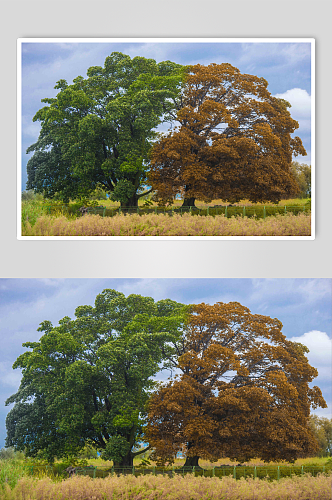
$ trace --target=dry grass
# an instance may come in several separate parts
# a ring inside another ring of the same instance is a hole
[[[273,216],[262,219],[249,218],[240,216],[227,218],[222,215],[214,217],[208,216],[192,216],[188,214],[181,215],[177,214],[171,216],[162,214],[128,215],[118,214],[113,217],[104,217],[90,214],[75,220],[69,220],[64,216],[56,218],[45,216],[40,217],[32,227],[28,222],[22,231],[22,236],[307,236],[311,234],[311,214],[300,213],[299,215],[290,214]]]
[[[130,476],[114,476],[103,479],[93,479],[86,476],[75,476],[57,483],[48,478],[36,479],[25,477],[21,478],[12,490],[7,484],[2,491],[1,500],[125,500],[218,500],[222,499],[235,500],[331,500],[331,476],[321,474],[315,478],[308,475],[303,477],[285,478],[278,481],[268,481],[251,478],[236,480],[228,476],[222,479],[197,477],[189,475],[172,479],[160,476],[141,476],[137,478]]]

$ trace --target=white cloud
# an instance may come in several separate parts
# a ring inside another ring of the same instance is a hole
[[[309,348],[309,353],[306,354],[309,360],[310,364],[317,368],[320,376],[323,376],[323,373],[328,377],[331,382],[332,377],[331,373],[332,363],[332,341],[329,337],[326,332],[316,331],[318,330],[314,330],[305,333],[301,336],[288,338],[294,342],[299,342],[303,344]]]
[[[275,97],[284,99],[288,101],[292,106],[291,111],[298,116],[305,117],[310,116],[311,108],[311,97],[306,90],[299,88],[293,88],[281,94],[276,94]]]
[[[276,94],[275,97],[279,98],[284,99],[290,103],[291,105],[290,111],[292,118],[299,122],[299,127],[303,133],[305,131],[310,131],[311,125],[311,97],[306,90],[299,88],[292,88],[281,94]]]

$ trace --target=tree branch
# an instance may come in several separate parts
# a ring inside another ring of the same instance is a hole
[[[137,195],[137,198],[139,198],[143,196],[145,196],[152,192],[153,190],[153,188],[149,189],[149,190]]]
[[[152,448],[151,447],[149,444],[145,449],[137,451],[138,452],[131,452],[132,456],[134,457],[147,451]]]

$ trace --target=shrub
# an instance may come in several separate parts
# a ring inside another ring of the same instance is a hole
[[[80,452],[79,457],[81,459],[96,459],[98,456],[96,449],[95,450],[92,446],[86,445],[82,451]]]
[[[42,194],[40,193],[36,193],[32,190],[26,190],[28,191],[23,191],[21,197],[22,201],[37,201],[39,202],[43,200],[44,198]]]
[[[22,451],[15,451],[13,447],[10,447],[6,448],[1,448],[0,451],[0,460],[14,460],[12,459],[20,460],[24,459],[25,455]]]
[[[107,194],[105,190],[100,187],[98,187],[90,194],[89,199],[90,200],[107,200]]]

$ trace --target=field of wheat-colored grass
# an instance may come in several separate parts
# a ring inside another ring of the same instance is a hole
[[[237,480],[230,477],[216,478],[195,477],[191,475],[171,479],[166,476],[141,476],[137,478],[130,476],[109,476],[104,479],[93,479],[87,476],[77,476],[57,482],[52,481],[49,477],[38,479],[30,477],[21,477],[13,489],[6,483],[1,490],[1,500],[117,500],[243,500],[331,500],[331,475],[322,474],[315,477],[307,475],[303,477],[285,478],[278,481],[271,481],[249,478]]]
[[[294,464],[288,464],[282,461],[270,463],[267,466],[284,465],[291,469],[295,466],[324,466],[325,473],[315,472],[312,476],[307,473],[290,477],[280,477],[279,482],[273,475],[262,478],[253,478],[249,471],[246,477],[237,476],[237,480],[232,477],[232,473],[223,477],[198,477],[190,472],[184,475],[171,473],[171,477],[161,471],[156,475],[150,474],[138,476],[108,473],[105,478],[77,475],[70,478],[64,470],[68,465],[57,460],[52,467],[37,464],[31,459],[0,459],[0,500],[195,500],[308,500],[331,500],[331,457],[310,457],[296,460]],[[207,472],[211,466],[234,465],[235,463],[225,457],[212,464],[208,460],[201,459],[200,464]],[[82,463],[110,469],[113,463],[99,458],[83,459]],[[184,463],[184,458],[175,458],[174,468],[180,468]],[[260,459],[255,459],[245,464],[249,466],[263,465]],[[138,466],[142,458],[135,458],[134,465]],[[156,464],[152,460],[150,467]]]
[[[102,217],[98,215],[88,214],[78,219],[69,219],[64,216],[54,217],[45,215],[38,218],[33,227],[28,221],[22,229],[22,236],[309,236],[311,232],[311,215],[303,213],[296,215],[291,214],[271,216],[264,219],[258,219],[239,216],[227,218],[222,215],[213,217],[209,216],[194,217],[189,214],[176,214],[172,216],[161,214],[146,214],[142,215],[134,214],[130,215],[118,214],[113,217]]]

